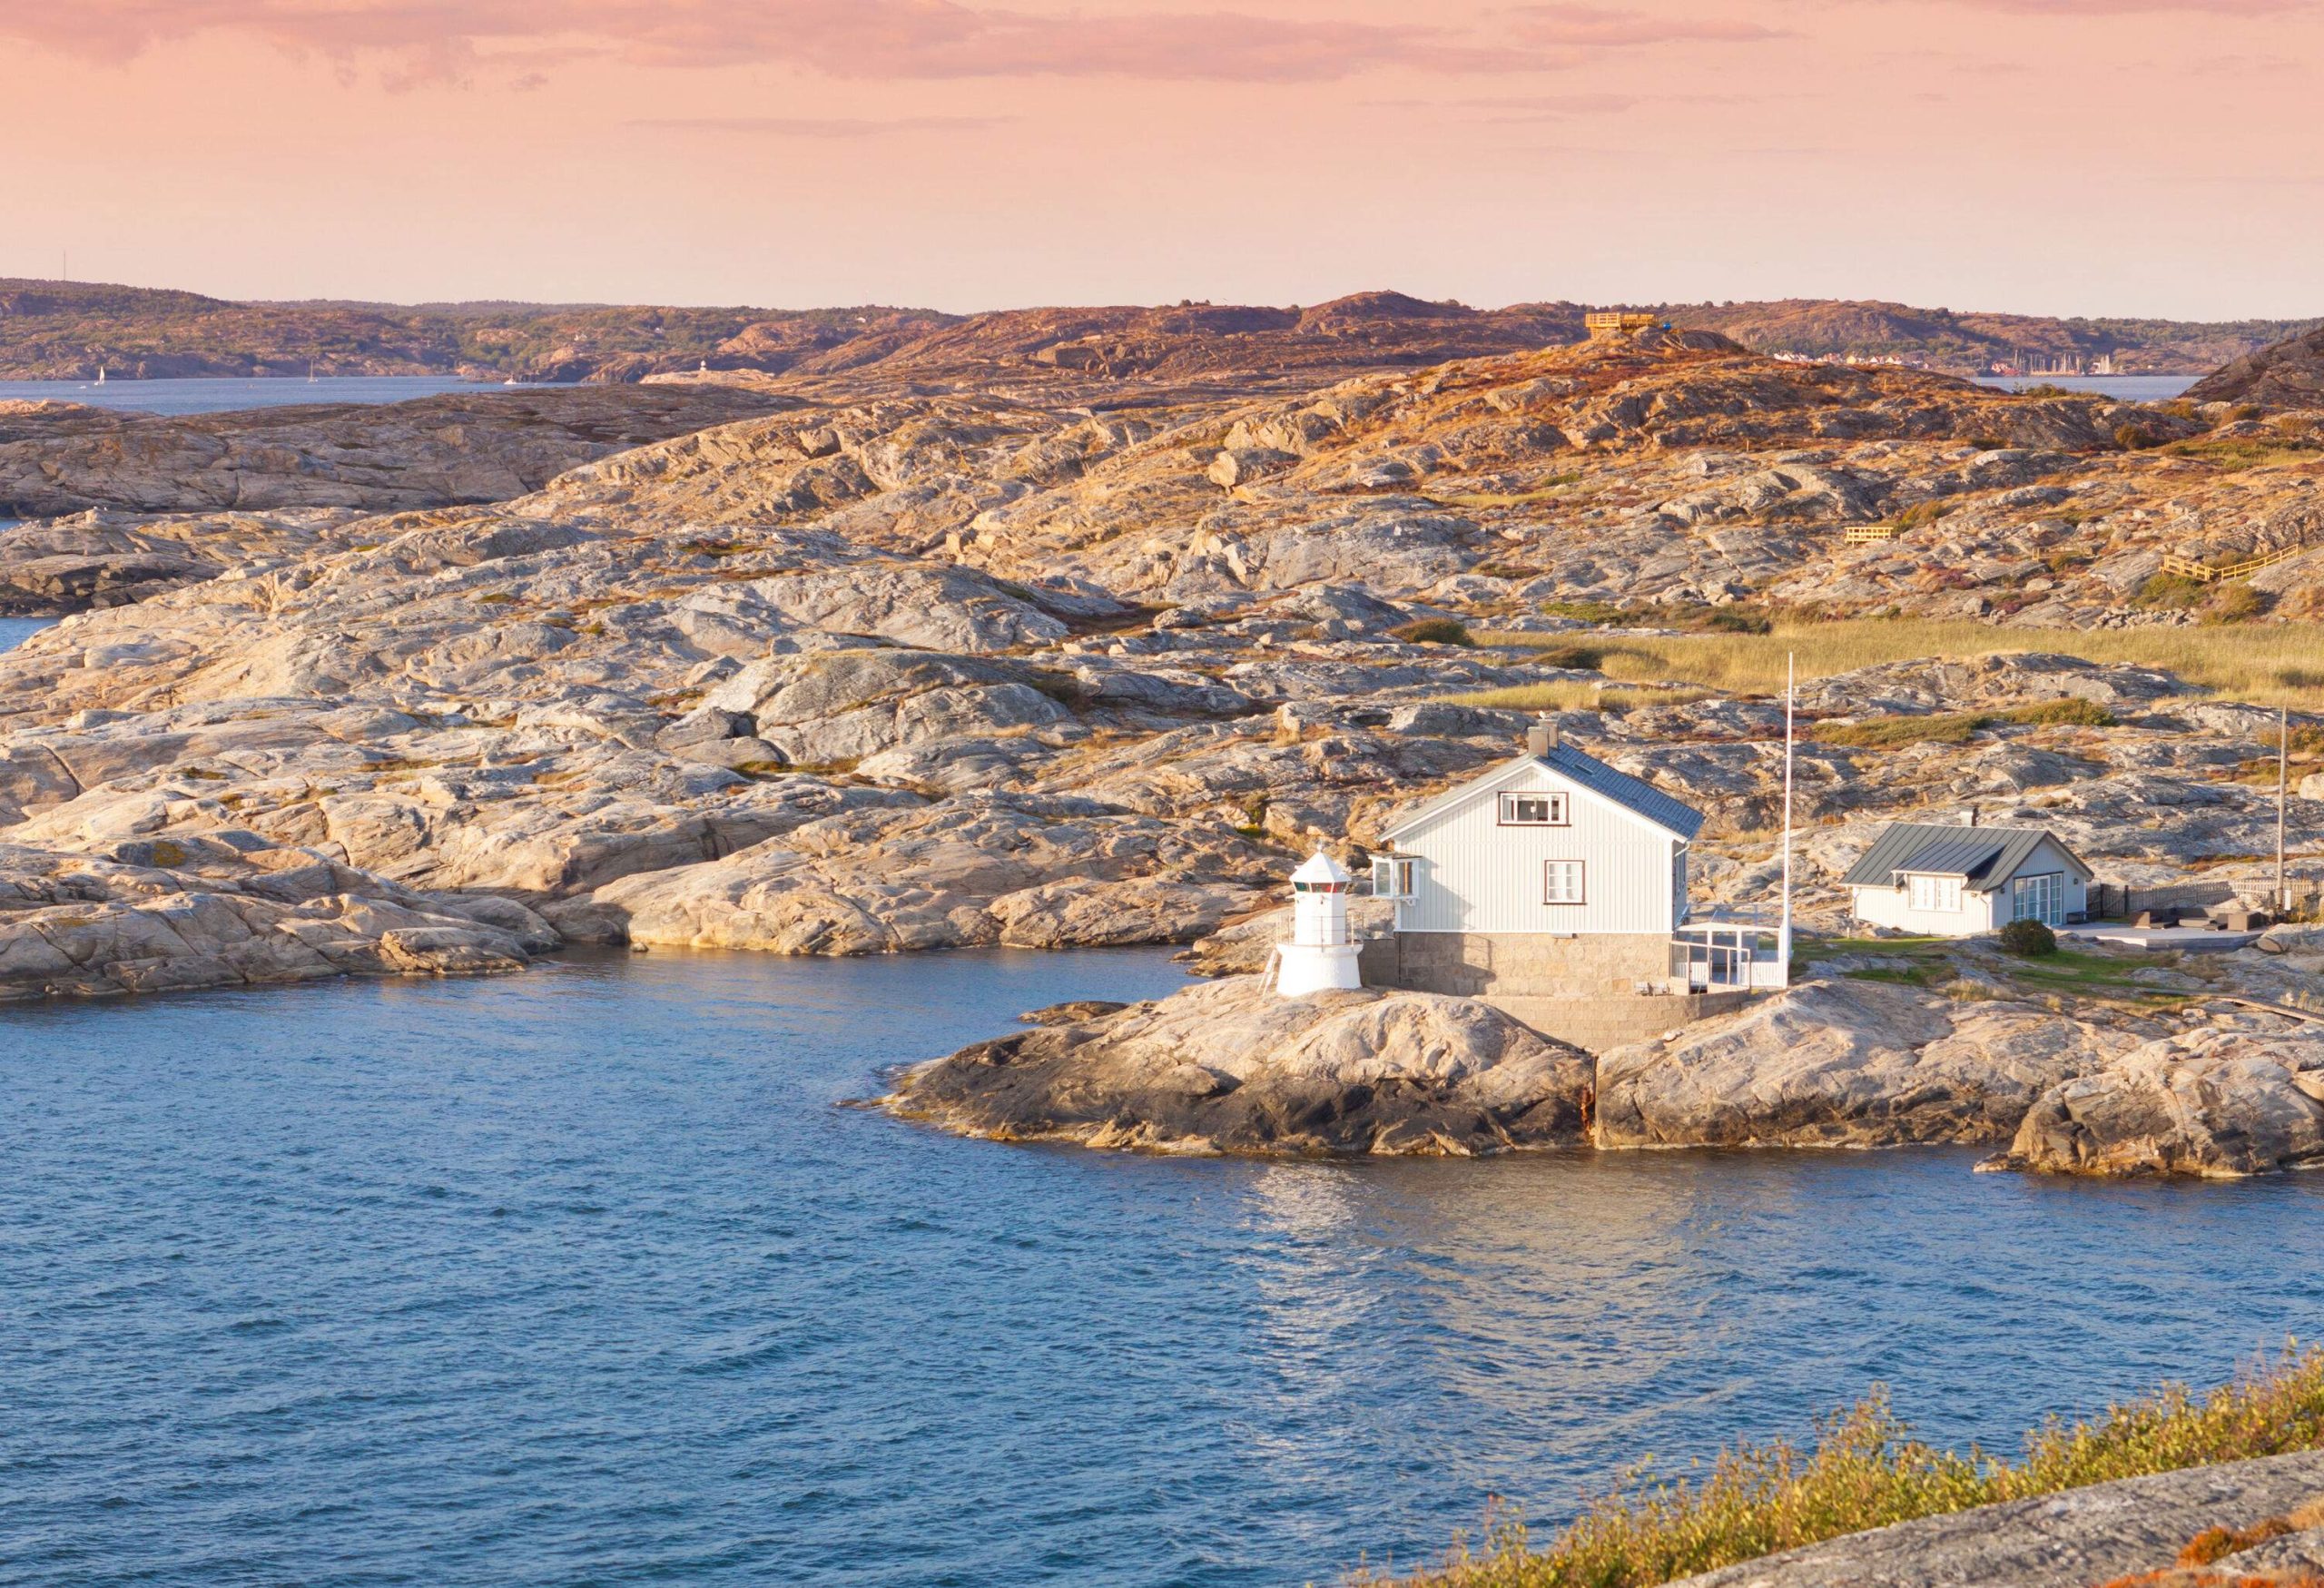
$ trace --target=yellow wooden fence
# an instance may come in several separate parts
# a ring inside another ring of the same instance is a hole
[[[2286,561],[2309,549],[2306,545],[2292,545],[2259,557],[2227,565],[2214,566],[2167,553],[2162,559],[2162,572],[2205,584],[2219,580],[2239,578]]]

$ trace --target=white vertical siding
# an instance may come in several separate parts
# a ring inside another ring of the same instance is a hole
[[[1472,796],[1398,837],[1397,851],[1419,857],[1413,900],[1398,907],[1397,929],[1409,932],[1645,933],[1666,934],[1673,928],[1674,870],[1682,843],[1672,835],[1535,762],[1508,780]],[[1567,793],[1570,824],[1561,826],[1501,826],[1499,794],[1541,789]],[[1545,903],[1545,862],[1581,861],[1585,866],[1585,902],[1580,905]]]
[[[2063,878],[2065,910],[2070,913],[2087,912],[2088,903],[2088,884],[2074,863],[2053,840],[2045,838],[2014,874],[2014,878],[2057,872]],[[1997,923],[2008,921],[2012,906],[2012,891],[2006,883],[1995,896],[1994,919]]]
[[[1959,910],[1935,910],[1914,909],[1907,888],[1858,886],[1854,889],[1856,917],[1863,922],[1925,936],[1968,936],[1989,931],[1993,923],[1991,896],[1964,889]]]

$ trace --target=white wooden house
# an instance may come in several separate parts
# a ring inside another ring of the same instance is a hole
[[[2092,870],[2047,828],[1975,825],[1972,817],[1961,824],[1895,823],[1886,826],[1842,880],[1852,890],[1855,918],[1863,923],[1930,936],[1969,936],[1994,930],[2014,919],[2032,918],[2056,927],[2085,917]]]
[[[1688,920],[1688,854],[1704,817],[1685,804],[1560,741],[1552,726],[1532,728],[1524,753],[1408,813],[1384,831],[1392,850],[1374,858],[1374,893],[1394,899],[1394,965],[1379,964],[1379,980],[1428,991],[1531,996],[1626,995],[1670,983],[1675,935]]]

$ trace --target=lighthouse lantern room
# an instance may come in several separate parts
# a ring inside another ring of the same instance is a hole
[[[1276,991],[1285,997],[1295,997],[1328,990],[1355,990],[1362,986],[1358,965],[1359,951],[1349,927],[1347,903],[1353,876],[1319,848],[1291,877],[1294,893],[1294,935],[1290,942],[1277,945]]]

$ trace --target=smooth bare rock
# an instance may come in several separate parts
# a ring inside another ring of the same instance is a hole
[[[767,400],[730,388],[596,387],[537,391],[457,393],[387,405],[320,404],[181,417],[56,406],[54,412],[17,411],[0,443],[0,510],[33,518],[106,507],[149,512],[358,507],[379,510],[505,499],[536,488],[577,464],[638,444],[724,423],[769,407]]]
[[[1870,1147],[1917,1143],[1983,1143],[2007,1140],[2036,1096],[2061,1080],[2092,1070],[2134,1041],[2092,1024],[2029,1006],[1986,1002],[1959,1003],[1910,988],[1869,981],[1810,982],[1757,1001],[1739,1013],[1683,1028],[1665,1038],[1615,1050],[1600,1057],[1594,1139],[1605,1147],[1699,1145]]]
[[[1921,1519],[1850,1535],[1682,1580],[1672,1588],[2089,1588],[2122,1575],[2169,1568],[2188,1541],[2211,1526],[2240,1529],[2292,1511],[2324,1490],[2324,1453],[2306,1452],[2133,1478]]]
[[[711,862],[645,873],[596,890],[586,909],[598,936],[612,925],[631,942],[842,955],[968,946],[1098,946],[1192,941],[1260,903],[1272,879],[1266,854],[1232,833],[1205,834],[1146,817],[1081,804],[1057,804],[964,795],[924,807],[860,811],[803,824],[784,836]]]
[[[2027,1112],[2000,1167],[2093,1176],[2184,1175],[2225,1178],[2296,1168],[2324,1159],[2324,1033],[2266,1035],[2205,1030],[2157,1040],[2098,1070],[2063,1082],[2045,1091]]]
[[[1580,1137],[1590,1060],[1474,1001],[1375,990],[1285,1000],[1247,976],[1189,988],[1160,1001],[983,1042],[906,1073],[885,1106],[965,1133],[1003,1139],[1063,1139],[1093,1147],[1183,1152],[1309,1154],[1466,1155],[1571,1142]]]
[[[1118,1013],[1129,1005],[1118,1001],[1095,1000],[1078,1000],[1049,1006],[1022,1013],[1018,1017],[1021,1023],[1041,1026],[1084,1024]]]
[[[422,895],[311,853],[270,847],[251,833],[185,840],[134,840],[113,846],[110,853],[65,856],[18,845],[0,844],[0,1002],[53,996],[93,996],[306,981],[350,974],[479,975],[515,972],[562,941],[537,914],[510,901]]]

